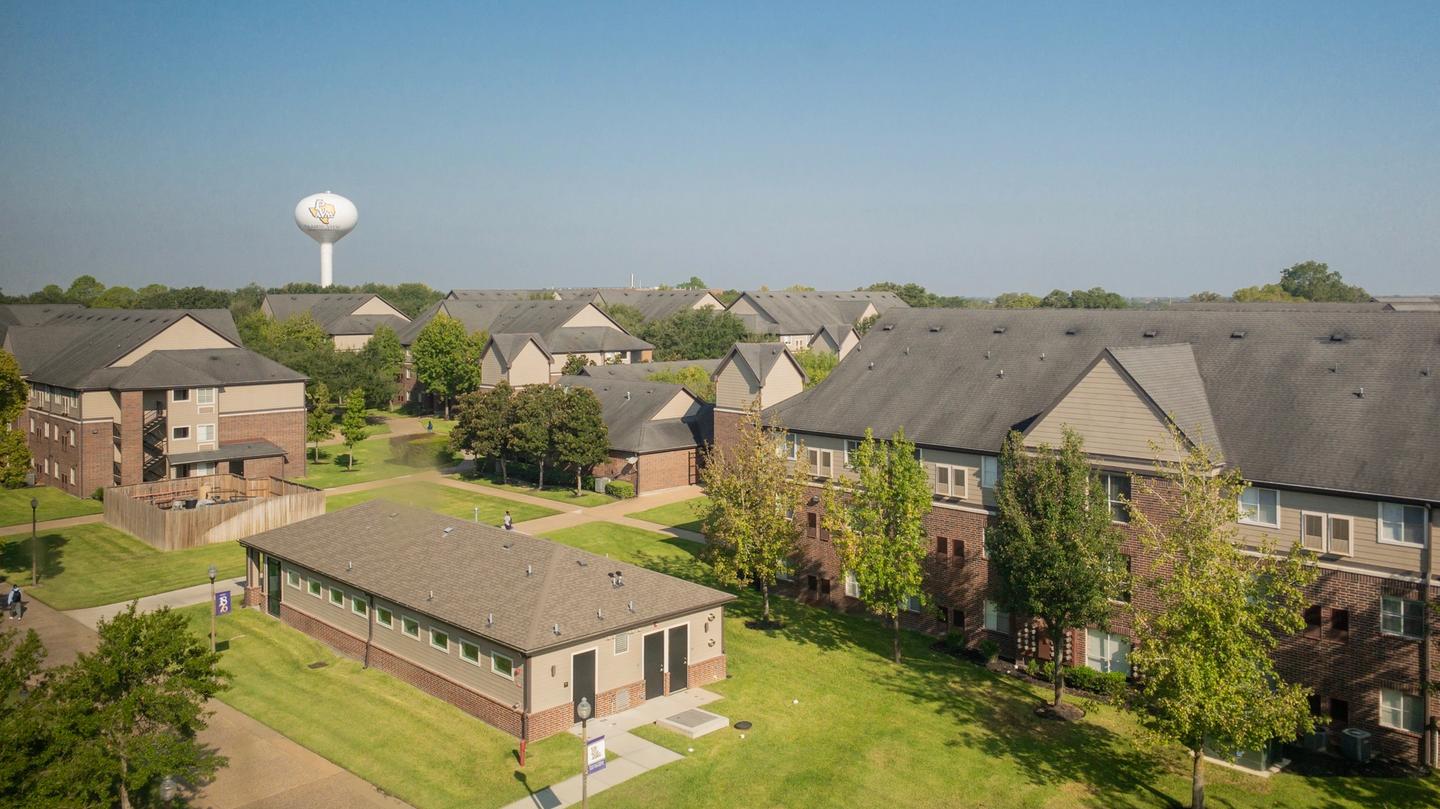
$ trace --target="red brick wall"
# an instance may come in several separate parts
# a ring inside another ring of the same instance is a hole
[[[652,453],[640,456],[638,463],[638,478],[637,493],[648,492],[688,485],[690,482],[691,454],[698,450],[681,449],[665,452]]]
[[[267,440],[286,451],[286,465],[284,476],[292,478],[303,477],[305,473],[305,433],[306,413],[302,410],[230,416],[222,414],[219,419],[218,438],[221,445],[248,440]]]
[[[121,485],[129,485],[141,483],[144,458],[142,437],[144,413],[142,391],[121,391]]]
[[[98,425],[85,425],[73,420],[53,415],[38,409],[27,409],[20,419],[34,463],[37,484],[50,486],[77,496],[88,496],[94,487],[86,488],[85,443],[89,430],[104,428],[108,448],[113,445],[108,422]],[[74,485],[70,484],[69,471],[73,468],[77,477]],[[69,431],[75,432],[75,446],[69,445]],[[36,431],[29,433],[29,425],[33,418]],[[46,473],[46,461],[49,461],[49,474]],[[108,450],[105,459],[112,458]]]
[[[292,469],[292,464],[288,463],[286,458],[279,457],[248,459],[244,461],[244,477],[249,478],[280,477],[300,477],[304,475],[303,465],[296,469]]]
[[[526,738],[531,741],[542,739],[565,731],[572,726],[574,713],[572,704],[566,703],[537,712],[530,715],[526,724]]]
[[[723,451],[733,447],[738,443],[739,426],[742,418],[742,414],[714,409],[713,414],[713,432],[712,439],[713,445]]]
[[[78,440],[81,444],[81,463],[79,495],[88,496],[98,488],[107,488],[115,485],[114,472],[114,421],[108,420],[83,424]]]
[[[706,685],[724,680],[727,673],[727,659],[724,654],[693,665],[688,666],[688,683],[690,687],[702,687]],[[643,696],[643,682],[640,689]]]
[[[592,475],[599,477],[608,477],[614,480],[627,482],[633,485],[637,484],[637,466],[626,464],[627,453],[611,452],[607,461],[592,468]],[[637,485],[637,494],[639,489]]]

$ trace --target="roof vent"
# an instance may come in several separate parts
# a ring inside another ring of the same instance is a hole
[[[875,363],[872,361],[867,364],[867,370],[872,370],[874,369]]]
[[[347,561],[347,571],[353,570],[353,561]]]
[[[492,612],[487,615],[487,626],[494,626],[494,617]]]
[[[1045,352],[1041,352],[1039,359],[1043,362],[1046,358],[1046,354]]]
[[[1329,336],[1329,342],[1346,342],[1348,336],[1342,331],[1334,331]]]
[[[881,326],[882,331],[893,331],[895,327],[893,323],[887,323]]]
[[[1230,337],[1233,339],[1242,339],[1246,336],[1247,332],[1244,330],[1236,330],[1231,333]]]
[[[938,325],[933,325],[928,328],[931,333],[938,333],[942,331],[942,326]]]
[[[454,529],[452,525],[443,529],[442,534],[446,535],[450,534]]]
[[[533,569],[532,565],[526,564],[526,576],[529,577],[533,575]]]
[[[628,609],[631,613],[636,612],[635,603],[632,599],[628,603]]]
[[[1004,334],[1006,330],[1006,326],[996,326],[993,330],[993,334]]]
[[[1431,370],[1429,367],[1421,368],[1421,377],[1429,377],[1431,374]]]
[[[1003,369],[1002,369],[997,374],[998,378],[1003,378],[1005,373]]]
[[[985,354],[985,359],[988,359],[987,360],[991,358],[991,351],[986,349]]]
[[[509,550],[513,548],[513,542],[506,542],[501,545],[503,549]]]
[[[1077,334],[1077,329],[1073,327],[1065,329],[1065,334],[1072,336]]]
[[[558,636],[561,634],[559,624],[555,623],[552,627],[552,631],[554,635]]]
[[[1363,386],[1355,390],[1355,397],[1364,399],[1365,395],[1365,391]]]
[[[577,559],[577,565],[584,567],[588,566],[588,562],[584,558],[580,559]]]
[[[597,609],[596,613],[597,615],[597,620],[602,620],[603,622],[603,612],[601,609]]]
[[[1158,332],[1154,329],[1150,329],[1143,332],[1143,337],[1148,338],[1152,338],[1156,337]]]
[[[430,589],[427,599],[429,601],[433,601],[434,597],[434,591]]]
[[[904,349],[904,353],[907,357],[910,353],[910,347],[907,345]]]
[[[631,399],[631,392],[627,390],[625,393],[624,399],[627,401]]]

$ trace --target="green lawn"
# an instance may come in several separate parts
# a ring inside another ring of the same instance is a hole
[[[508,509],[516,523],[558,513],[557,511],[534,505],[515,502],[496,497],[430,482],[402,482],[390,486],[332,496],[326,500],[327,511],[333,511],[373,499],[382,498],[423,508],[456,517],[470,520],[475,518],[475,507],[479,508],[479,521],[493,525],[502,525],[504,511]]]
[[[355,445],[353,469],[348,467],[349,450],[342,445],[321,447],[321,462],[315,463],[313,448],[308,456],[307,476],[297,481],[318,488],[327,488],[406,475],[441,467],[451,462],[451,457],[445,447],[446,441],[443,437],[433,436],[418,439],[428,447],[427,451],[416,453],[419,457],[407,462],[396,457],[391,445],[391,436],[382,436],[367,439]]]
[[[682,529],[702,534],[702,528],[698,509],[708,502],[708,498],[703,496],[630,514],[632,518],[654,523],[664,526]]]
[[[230,688],[219,695],[221,700],[419,809],[502,805],[527,796],[527,788],[537,790],[576,773],[581,758],[580,741],[566,732],[528,746],[526,769],[517,767],[518,743],[514,738],[395,678],[338,655],[319,642],[255,610],[239,610],[218,620],[217,632],[223,667],[233,675]],[[209,634],[209,614],[207,604],[183,609],[196,632]],[[315,661],[327,664],[320,669],[308,668]]]
[[[1088,717],[1072,724],[1041,720],[1031,712],[1042,697],[1041,690],[930,650],[931,639],[907,632],[904,665],[889,663],[890,635],[878,623],[780,599],[772,601],[786,624],[780,631],[751,631],[743,623],[758,616],[759,596],[747,590],[726,612],[726,646],[730,678],[707,687],[725,698],[707,707],[734,720],[755,723],[743,741],[736,730],[724,730],[693,741],[651,726],[634,732],[683,754],[686,758],[601,793],[593,803],[598,808],[668,806],[725,808],[738,806],[1073,807],[1177,807],[1189,804],[1189,762],[1182,750],[1142,734],[1132,716],[1103,705],[1087,704]],[[1304,778],[1282,772],[1266,780],[1212,765],[1207,770],[1209,804],[1216,807],[1431,807],[1440,805],[1440,779]],[[550,538],[676,574],[703,579],[707,571],[691,556],[700,546],[602,522],[554,532]]]
[[[592,491],[585,491],[577,498],[573,485],[573,476],[566,478],[562,475],[561,479],[570,484],[568,488],[563,484],[559,486],[548,484],[544,490],[538,490],[532,485],[512,479],[512,483],[500,484],[498,476],[476,475],[464,473],[451,476],[457,479],[476,484],[546,499],[577,507],[589,507],[603,505],[617,501],[615,497]],[[547,474],[547,480],[554,480]]]
[[[219,543],[199,548],[165,552],[153,548],[130,535],[99,523],[54,530],[39,535],[43,548],[40,584],[25,591],[52,607],[64,610],[110,604],[208,582],[207,569],[212,563],[218,567],[220,578],[237,578],[244,575],[244,551],[236,542]],[[29,535],[0,539],[0,574],[26,588],[30,581],[31,557]]]
[[[35,516],[41,521],[99,513],[103,510],[103,505],[98,501],[88,498],[76,498],[59,489],[46,486],[32,488],[12,489],[0,489],[0,527],[30,522],[32,517],[31,502],[32,498],[40,502]]]

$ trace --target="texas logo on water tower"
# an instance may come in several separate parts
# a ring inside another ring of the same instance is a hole
[[[335,206],[327,202],[321,198],[316,198],[314,205],[308,209],[311,215],[323,224],[329,224],[331,219],[335,214]]]

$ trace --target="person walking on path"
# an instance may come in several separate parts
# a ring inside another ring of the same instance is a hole
[[[513,530],[513,521],[510,513],[507,509],[504,514],[503,523],[504,530]]]
[[[11,620],[20,620],[22,616],[22,593],[18,584],[12,584],[12,588],[6,596],[6,606],[9,608]]]

